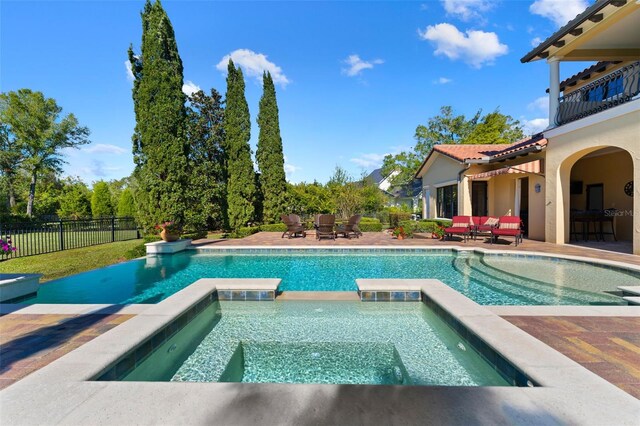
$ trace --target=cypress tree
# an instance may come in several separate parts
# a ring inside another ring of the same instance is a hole
[[[270,72],[264,72],[263,77],[263,94],[259,106],[259,112],[257,120],[260,130],[256,154],[256,158],[260,174],[260,185],[263,199],[262,210],[264,222],[271,223],[279,221],[280,214],[284,213],[286,209],[285,203],[286,197],[286,177],[284,167],[284,158],[279,123],[279,115],[274,84]]]
[[[159,0],[153,4],[148,0],[141,15],[143,29],[141,51],[140,55],[135,55],[131,46],[128,51],[134,77],[133,98],[136,118],[136,125],[133,137],[133,150],[135,165],[134,176],[138,182],[139,188],[136,199],[139,220],[144,228],[151,229],[155,224],[169,220],[179,223],[184,222],[185,200],[183,194],[188,184],[187,164],[188,146],[185,133],[186,117],[185,103],[186,97],[182,91],[183,79],[183,67],[172,26]]]
[[[91,209],[93,217],[100,217],[111,216],[113,213],[113,209],[111,201],[111,196],[108,185],[105,181],[99,181],[94,185],[93,189],[93,193],[91,199]]]
[[[243,75],[241,69],[236,67],[230,59],[228,66],[226,105],[224,120],[225,141],[224,148],[227,159],[227,197],[229,226],[233,229],[243,226],[255,219],[255,204],[256,197],[255,174],[251,157],[251,149],[249,144],[250,136],[250,120],[249,111],[244,92],[245,87]]]

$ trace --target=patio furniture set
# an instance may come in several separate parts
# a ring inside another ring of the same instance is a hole
[[[446,238],[451,239],[453,235],[461,236],[465,242],[470,238],[476,240],[478,236],[488,236],[492,244],[500,237],[514,237],[516,246],[521,243],[523,238],[521,217],[515,216],[501,216],[500,218],[489,216],[454,216],[452,225],[444,230]]]
[[[335,240],[337,236],[341,235],[350,240],[354,235],[358,239],[362,234],[358,225],[361,219],[361,215],[354,215],[349,219],[347,223],[335,225],[335,215],[329,214],[316,215],[313,225],[316,232],[316,239],[329,238]],[[287,227],[287,230],[283,233],[281,239],[288,235],[288,238],[299,236],[306,237],[305,227],[299,216],[294,214],[288,215],[282,214],[281,218],[283,222]]]

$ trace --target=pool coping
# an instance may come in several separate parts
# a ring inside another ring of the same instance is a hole
[[[10,424],[49,423],[75,424],[174,423],[207,424],[214,422],[229,424],[370,423],[416,423],[436,422],[446,424],[487,423],[566,423],[599,424],[607,423],[634,424],[640,416],[640,401],[546,345],[492,312],[442,283],[429,280],[421,286],[423,294],[542,386],[534,388],[331,385],[313,385],[201,383],[100,382],[90,381],[145,339],[169,324],[215,290],[215,279],[191,285],[91,341],[0,392],[3,420]]]
[[[368,246],[364,245],[360,246],[276,246],[235,246],[231,245],[221,246],[192,246],[187,247],[187,251],[191,250],[199,252],[215,251],[224,252],[255,250],[265,251],[272,250],[282,250],[288,252],[311,250],[334,251],[346,251],[385,250],[411,252],[422,251],[445,252],[449,251],[454,252],[473,252],[491,256],[494,255],[516,257],[531,257],[554,258],[585,263],[591,263],[599,265],[607,266],[640,273],[640,265],[634,265],[626,262],[603,259],[593,258],[585,256],[569,255],[536,251],[517,251],[509,250],[489,249],[478,247],[467,247],[455,245],[450,245],[439,247],[414,245],[405,247],[376,245]]]

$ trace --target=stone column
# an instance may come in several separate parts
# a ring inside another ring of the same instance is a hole
[[[557,126],[556,120],[556,116],[558,111],[559,103],[559,92],[560,88],[559,69],[559,59],[554,57],[547,60],[550,68],[549,99],[549,128]]]

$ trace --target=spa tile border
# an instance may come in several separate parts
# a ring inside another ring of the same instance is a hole
[[[537,387],[541,385],[525,374],[522,370],[515,366],[482,340],[482,339],[469,329],[456,318],[432,300],[429,296],[422,292],[422,302],[427,306],[440,318],[458,334],[462,339],[473,347],[481,356],[488,363],[504,378],[513,386],[522,387]]]
[[[156,350],[193,320],[196,316],[216,301],[220,300],[217,290],[215,290],[194,304],[187,310],[130,351],[119,358],[115,365],[110,366],[103,372],[99,374],[95,380],[100,381],[108,381],[121,380],[128,375],[131,371],[142,363]]]

